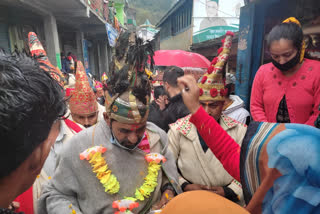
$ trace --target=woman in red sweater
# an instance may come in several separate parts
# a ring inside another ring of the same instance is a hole
[[[305,44],[303,38],[303,33],[299,21],[294,18],[289,18],[281,24],[274,27],[269,34],[267,42],[269,51],[271,55],[272,62],[261,66],[255,77],[251,93],[251,112],[252,116],[255,121],[286,123],[296,123],[312,125],[313,126],[319,112],[318,107],[320,103],[320,62],[304,58],[305,54]]]
[[[244,193],[244,197],[247,205],[246,209],[251,213],[302,213],[320,213],[320,130],[310,126],[301,124],[289,124],[258,122],[251,122],[241,147],[227,134],[215,120],[206,113],[199,103],[199,89],[194,78],[190,76],[185,76],[177,80],[181,89],[184,102],[192,114],[190,120],[196,127],[201,136],[215,155],[220,161],[229,174],[241,182]]]

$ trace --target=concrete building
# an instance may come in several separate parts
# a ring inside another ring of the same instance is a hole
[[[155,29],[155,26],[151,24],[149,20],[147,19],[144,24],[143,24],[139,26],[137,31],[137,35],[145,41],[150,41],[154,40],[155,36],[158,32],[160,30]]]
[[[100,78],[103,72],[108,72],[108,66],[111,52],[107,38],[105,24],[107,20],[109,9],[106,1],[102,0],[49,0],[45,1],[39,0],[2,0],[0,3],[0,46],[8,51],[27,49],[27,36],[28,32],[33,31],[37,33],[47,52],[49,58],[54,65],[60,67],[60,52],[66,53],[71,52],[78,57],[76,58],[82,61],[87,71]]]
[[[240,9],[244,4],[244,0],[179,0],[163,17],[156,25],[156,27],[160,28],[160,49],[179,49],[189,51],[191,50],[193,45],[217,39],[222,36],[228,31],[238,32],[239,28],[239,23]],[[209,55],[213,56],[216,50],[213,50]]]
[[[179,0],[156,25],[157,28],[160,28],[160,49],[174,49],[189,50],[192,43],[192,12],[193,0]]]

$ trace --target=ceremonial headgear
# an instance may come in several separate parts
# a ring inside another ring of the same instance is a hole
[[[200,89],[200,95],[199,99],[202,101],[210,101],[208,100],[217,101],[224,101],[227,94],[227,90],[225,87],[225,74],[224,67],[228,59],[230,52],[232,43],[232,39],[234,35],[232,32],[227,32],[225,39],[222,40],[222,47],[218,51],[218,56],[213,59],[210,66],[207,71],[201,79],[198,85]]]
[[[63,75],[59,68],[53,66],[48,58],[47,54],[42,45],[35,32],[29,32],[28,35],[28,43],[30,52],[32,57],[36,59],[39,63],[40,68],[48,72],[50,72],[50,74],[63,88],[64,84],[64,80]]]
[[[77,61],[77,65],[76,78],[75,88],[71,93],[71,97],[69,101],[69,106],[71,113],[84,115],[82,114],[90,114],[98,111],[98,104],[96,100],[96,97],[89,83],[88,78],[83,65],[81,61]]]
[[[111,71],[111,76],[108,83],[108,93],[106,93],[106,103],[105,101],[106,111],[110,118],[123,123],[132,124],[137,124],[145,122],[148,118],[149,106],[151,90],[149,81],[147,76],[145,73],[148,59],[150,58],[150,67],[153,68],[154,61],[153,60],[154,51],[150,43],[148,42],[144,44],[141,38],[136,37],[135,33],[127,31],[120,35],[115,48],[115,54],[113,57],[113,61]]]

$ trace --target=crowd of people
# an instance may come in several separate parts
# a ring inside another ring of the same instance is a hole
[[[43,47],[36,34],[31,31],[28,35],[30,54],[0,52],[0,134],[3,144],[0,154],[0,213],[50,214],[113,213],[179,214],[198,213],[320,213],[320,113],[320,62],[306,58],[302,30],[299,22],[292,17],[272,29],[268,36],[268,47],[272,59],[271,63],[261,66],[254,80],[249,113],[240,97],[234,94],[235,76],[226,72],[225,68],[231,48],[233,33],[227,32],[222,45],[207,71],[197,82],[193,76],[184,75],[183,69],[175,66],[166,67],[163,77],[163,86],[153,87],[147,71],[153,69],[153,48],[150,42],[144,42],[131,31],[122,32],[118,39],[110,67],[109,77],[104,73],[100,82],[86,73],[83,64],[71,53],[66,57],[62,54],[62,72],[51,64]]]

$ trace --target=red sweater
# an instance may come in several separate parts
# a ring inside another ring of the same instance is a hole
[[[196,127],[201,136],[211,150],[214,154],[219,160],[222,164],[226,171],[237,180],[240,181],[240,154],[241,148],[227,133],[216,121],[215,119],[208,115],[201,106],[196,113],[191,116],[190,120]]]
[[[291,123],[307,124],[313,126],[316,119],[319,114],[318,108],[320,103],[320,62],[313,60],[305,59],[301,67],[293,76],[289,77],[284,76],[280,70],[278,69],[271,63],[266,64],[260,67],[255,77],[251,94],[251,115],[255,121],[272,122],[276,122],[276,115],[278,111],[280,101],[281,101],[284,95],[286,96],[286,101]]]

